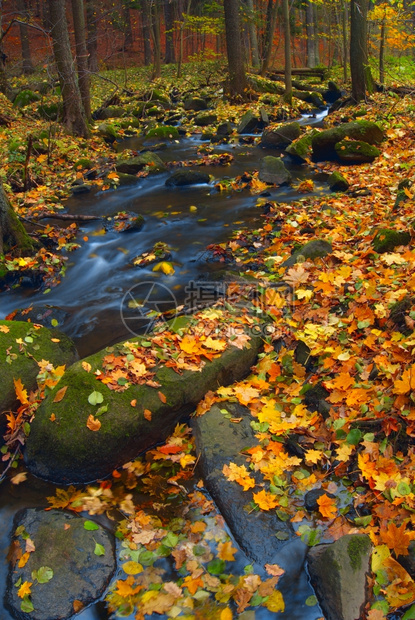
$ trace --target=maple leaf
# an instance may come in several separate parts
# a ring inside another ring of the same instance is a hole
[[[273,494],[267,493],[264,489],[259,492],[255,494],[253,494],[253,498],[255,502],[262,510],[267,511],[277,507],[279,504],[278,500],[275,496],[271,495]]]
[[[394,394],[405,394],[411,391],[411,390],[415,390],[415,365],[411,365],[409,368],[404,370],[400,379],[397,379],[394,383]]]
[[[330,498],[326,493],[317,499],[317,502],[319,506],[319,511],[321,515],[325,518],[332,519],[336,516],[337,512],[337,508],[335,498]]]
[[[248,471],[244,465],[238,466],[232,462],[228,465],[224,464],[222,471],[228,480],[235,481],[242,486],[244,491],[246,491],[251,488],[255,487],[255,482],[250,476]]]
[[[237,553],[237,549],[233,547],[231,542],[229,541],[227,542],[218,544],[218,556],[221,560],[233,562],[235,558],[234,557],[235,553]]]
[[[327,387],[337,390],[342,391],[346,391],[353,385],[355,381],[353,377],[347,372],[342,372],[333,380],[326,382]]]
[[[13,379],[15,388],[16,395],[18,399],[21,403],[23,405],[25,405],[29,403],[28,398],[27,391],[24,387],[20,378],[16,379]]]
[[[23,599],[27,595],[31,594],[31,587],[33,583],[33,582],[24,581],[22,585],[20,587],[17,593],[19,597]]]
[[[226,349],[227,345],[226,341],[212,338],[213,337],[209,337],[204,341],[202,342],[202,346],[211,349],[215,351],[222,351]]]
[[[94,417],[91,413],[88,417],[86,427],[92,431],[98,431],[101,427],[101,423],[99,419]]]
[[[379,534],[381,541],[387,545],[389,549],[393,550],[396,556],[409,554],[408,547],[409,543],[414,539],[414,534],[407,531],[407,522],[403,522],[401,526],[399,527],[392,521],[388,523],[387,531],[381,528]]]
[[[284,277],[285,281],[295,287],[300,284],[307,282],[310,276],[309,272],[305,270],[301,263],[296,266],[289,269]]]
[[[10,330],[10,328],[8,326],[4,325],[0,325],[0,332],[4,333],[8,333]]]

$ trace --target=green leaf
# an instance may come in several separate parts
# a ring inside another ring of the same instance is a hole
[[[170,531],[165,538],[162,539],[163,544],[169,547],[175,547],[179,541],[179,537],[177,535]]]
[[[95,543],[95,547],[94,552],[95,555],[100,556],[105,555],[105,550],[104,546],[98,543]]]
[[[402,618],[402,620],[414,620],[415,618],[415,605],[412,605],[410,609],[407,610]]]
[[[357,445],[360,441],[362,437],[362,432],[358,429],[353,429],[347,434],[346,441],[349,445]]]
[[[46,566],[42,566],[36,571],[32,571],[32,579],[36,580],[40,583],[46,583],[52,579],[54,575],[53,571],[50,567]]]
[[[28,596],[28,595],[23,598],[23,599],[20,607],[23,612],[29,613],[33,611],[34,611],[34,607]]]
[[[88,401],[91,405],[95,405],[94,406],[103,402],[103,396],[100,392],[96,391],[93,391],[88,397]]]
[[[317,603],[318,602],[317,599],[315,595],[311,595],[306,599],[305,604],[310,607],[315,606]]]
[[[58,320],[54,318],[51,320],[51,324],[53,327],[57,327],[59,324]]]
[[[89,531],[98,530],[99,528],[99,526],[94,522],[90,520],[86,520],[84,523],[84,528]]]
[[[225,561],[224,561],[217,558],[208,563],[207,568],[208,572],[213,575],[219,575],[223,573],[225,569]]]
[[[95,412],[95,416],[99,416],[108,411],[108,405],[103,405]]]

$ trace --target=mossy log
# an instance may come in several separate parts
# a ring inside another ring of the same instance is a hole
[[[11,252],[16,255],[32,254],[37,248],[37,244],[34,240],[30,238],[12,207],[10,202],[1,184],[0,185],[0,256],[7,252]]]

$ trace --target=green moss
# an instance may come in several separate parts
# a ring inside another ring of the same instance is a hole
[[[177,139],[180,137],[179,133],[176,127],[172,126],[165,125],[161,125],[152,129],[147,133],[146,138]]]
[[[79,167],[83,169],[90,169],[93,167],[93,163],[90,159],[86,158],[81,158],[75,162],[74,163],[74,168],[79,168]]]
[[[411,233],[404,231],[399,231],[391,229],[380,229],[377,233],[373,241],[373,247],[376,253],[383,253],[390,252],[396,248],[402,245],[408,245],[411,240]]]
[[[330,176],[328,180],[328,185],[332,191],[346,191],[349,187],[349,183],[342,174],[335,170]]]
[[[339,158],[343,161],[357,163],[371,163],[375,158],[380,156],[380,150],[364,141],[358,140],[352,140],[344,139],[335,144],[335,150]]]
[[[40,101],[40,96],[29,89],[26,89],[17,94],[16,98],[14,99],[13,106],[20,108],[25,107],[30,104],[36,101]]]
[[[289,155],[301,161],[301,162],[305,161],[311,157],[311,146],[313,137],[319,132],[315,129],[302,136],[301,136],[292,142],[285,150]]]
[[[351,537],[351,538],[347,546],[347,550],[351,566],[354,571],[361,569],[362,565],[362,557],[367,554],[370,549],[371,545],[370,539],[366,536],[361,536],[358,535]]]

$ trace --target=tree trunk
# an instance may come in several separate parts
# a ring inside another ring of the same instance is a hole
[[[231,97],[236,96],[246,98],[247,83],[244,64],[244,59],[241,36],[241,32],[239,10],[239,0],[228,0],[224,3],[225,19],[225,25],[226,43],[228,64],[229,76],[229,93]]]
[[[284,30],[284,40],[285,62],[285,87],[284,100],[291,105],[292,99],[292,76],[291,53],[291,36],[290,27],[289,4],[289,0],[283,0],[282,3],[283,14]]]
[[[29,42],[28,29],[26,23],[19,23],[20,34],[22,53],[23,69],[23,73],[27,75],[33,73],[34,69],[31,57],[30,47]],[[26,0],[16,0],[16,7],[23,21],[29,19],[29,13],[26,4]]]
[[[143,4],[142,17],[142,30],[143,34],[144,54],[144,62],[145,66],[149,66],[152,62],[151,41],[151,31],[150,27],[151,19],[149,3],[145,0]]]
[[[124,42],[123,44],[124,50],[131,48],[133,44],[133,36],[132,25],[131,21],[130,10],[127,4],[122,0],[122,11],[124,34]]]
[[[160,17],[158,4],[158,0],[152,0],[151,21],[151,32],[153,44],[154,56],[154,62],[153,66],[152,79],[159,78],[161,75],[161,44],[160,21]]]
[[[90,72],[96,73],[99,71],[97,49],[97,45],[98,41],[97,36],[97,15],[93,0],[86,0],[86,11],[87,33],[88,69],[89,67]]]
[[[35,250],[37,244],[28,235],[13,209],[7,196],[1,184],[0,185],[0,256],[6,253],[10,252],[14,255],[32,254]]]
[[[73,60],[71,52],[65,8],[65,0],[49,0],[49,8],[52,25],[51,34],[55,60],[61,88],[63,103],[63,120],[69,132],[77,136],[88,137],[89,133],[80,93],[73,66]]]
[[[173,5],[172,0],[164,0],[164,9],[165,31],[165,63],[168,64],[175,63],[175,53],[173,36],[174,26],[174,18]]]
[[[367,51],[367,24],[368,0],[351,0],[351,15],[350,38],[350,64],[352,83],[352,99],[356,102],[365,99],[366,91],[365,69],[368,60]]]
[[[90,83],[90,79],[88,65],[88,55],[86,41],[84,5],[83,0],[72,0],[72,9],[76,47],[76,57],[78,73],[79,88],[84,109],[87,120],[91,120]]]
[[[316,59],[316,48],[317,42],[315,36],[315,8],[311,0],[308,0],[306,7],[306,33],[307,37],[306,41],[307,57],[307,67],[313,68],[317,66],[318,63]]]
[[[265,76],[269,66],[272,54],[273,42],[277,18],[278,6],[278,2],[273,2],[273,0],[269,0],[267,8],[267,23],[265,37],[265,42],[263,56],[263,60],[260,72],[260,76]]]
[[[246,7],[248,15],[247,14],[248,21],[247,25],[248,29],[251,51],[251,56],[252,66],[255,68],[259,68],[260,64],[257,31],[255,21],[255,14],[253,0],[244,0]]]
[[[379,58],[379,80],[381,84],[384,84],[385,78],[385,68],[384,61],[385,51],[386,29],[386,16],[384,16],[381,23],[380,41]]]
[[[348,14],[348,3],[344,0],[343,0],[342,7],[342,28],[343,50],[343,76],[344,82],[347,82],[348,76],[348,67],[347,69],[348,61],[348,36],[347,32]]]

